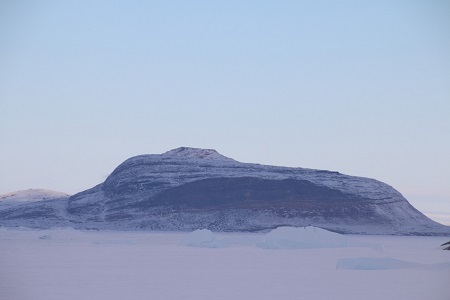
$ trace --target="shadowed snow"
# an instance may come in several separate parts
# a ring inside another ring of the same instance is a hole
[[[336,268],[339,269],[362,270],[383,270],[398,269],[411,268],[419,266],[419,264],[414,263],[400,260],[391,258],[373,258],[369,257],[367,258],[345,258],[337,260]]]

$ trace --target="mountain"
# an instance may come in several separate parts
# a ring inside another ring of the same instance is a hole
[[[34,202],[50,200],[65,198],[69,198],[69,195],[65,193],[56,191],[41,189],[29,189],[27,190],[23,190],[5,194],[0,196],[0,210],[11,207],[20,205],[27,204]]]
[[[238,162],[213,150],[182,147],[160,154],[142,155],[130,158],[117,167],[103,183],[67,198],[30,204],[18,210],[13,208],[0,211],[0,226],[27,226],[36,227],[69,226],[77,228],[85,228],[131,230],[191,230],[203,228],[219,231],[252,231],[267,230],[281,226],[306,226],[311,225],[342,233],[373,234],[414,234],[429,235],[450,234],[450,228],[432,221],[417,210],[397,191],[390,186],[377,180],[346,175],[336,172],[299,168],[280,167]]]
[[[66,225],[64,213],[66,209],[69,195],[65,193],[56,191],[41,189],[28,189],[0,195],[0,226],[23,226],[41,228],[47,228],[57,226]]]
[[[41,189],[29,189],[27,190],[23,190],[5,194],[0,196],[0,203],[11,202],[27,202],[47,200],[61,198],[68,197],[71,196],[65,193],[51,190]]]

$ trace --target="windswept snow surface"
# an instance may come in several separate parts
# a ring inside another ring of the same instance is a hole
[[[378,258],[368,257],[370,258],[364,257],[366,258],[346,258],[338,260],[336,267],[338,269],[361,270],[380,270],[401,269],[419,267],[420,264],[404,261],[398,259],[388,258]]]
[[[0,228],[0,299],[16,300],[143,299],[228,299],[313,299],[369,299],[447,300],[450,293],[450,260],[449,251],[440,250],[440,245],[448,241],[448,237],[345,236],[361,243],[380,244],[382,251],[366,247],[342,247],[307,249],[263,249],[256,246],[267,236],[259,233],[214,233],[207,231],[192,233],[169,232],[81,231],[70,229],[46,230],[9,230]],[[375,266],[396,260],[424,266],[437,266],[432,268],[387,268],[376,270],[335,268],[339,260],[364,258],[366,263],[375,258]],[[227,244],[227,248],[188,247],[179,243],[188,240],[199,241],[210,240]]]
[[[338,260],[336,267],[337,269],[358,270],[384,270],[397,269],[414,268],[418,269],[439,270],[446,270],[450,271],[450,262],[439,263],[431,264],[422,264],[389,258],[364,257],[360,258],[346,258]]]

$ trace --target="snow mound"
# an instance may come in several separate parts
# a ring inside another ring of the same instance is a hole
[[[41,236],[40,235],[39,239],[46,240],[51,239],[51,235],[50,234],[46,234]]]
[[[404,261],[396,259],[390,258],[369,258],[365,257],[363,258],[349,258],[339,259],[336,265],[336,269],[357,270],[385,270],[400,269],[420,267],[421,265],[416,263]]]
[[[225,247],[224,246],[221,241],[217,239],[213,233],[209,230],[205,229],[199,229],[201,230],[196,230],[188,234],[188,235],[184,240],[180,242],[180,245],[194,247],[219,248]]]
[[[303,249],[326,248],[357,247],[368,247],[377,250],[381,250],[381,246],[376,244],[366,243],[349,239],[340,234],[316,227],[309,226],[307,227],[302,227],[298,228],[294,227],[280,227],[269,232],[258,246],[265,249]]]

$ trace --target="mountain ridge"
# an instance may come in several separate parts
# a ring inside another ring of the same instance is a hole
[[[213,149],[181,147],[161,154],[148,154],[131,157],[116,167],[103,183],[58,202],[64,203],[56,207],[55,203],[46,202],[35,206],[36,212],[34,225],[41,223],[49,226],[56,222],[58,226],[70,226],[78,228],[89,228],[131,230],[189,230],[205,228],[221,231],[245,231],[266,230],[285,225],[294,226],[312,225],[343,233],[378,234],[450,234],[450,228],[432,221],[417,210],[397,191],[389,185],[374,179],[352,176],[330,171],[299,168],[282,167],[240,162],[222,155]],[[10,224],[27,223],[26,218],[20,218],[20,212],[0,212],[0,224]],[[53,217],[52,221],[39,215],[43,210],[48,215],[59,210],[61,218]]]

